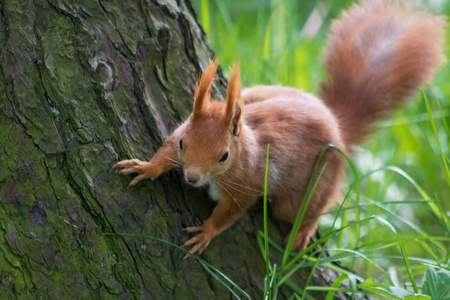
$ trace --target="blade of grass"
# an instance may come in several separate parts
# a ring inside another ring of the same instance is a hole
[[[266,164],[264,182],[264,247],[265,251],[264,252],[264,256],[266,267],[266,278],[268,279],[271,277],[269,257],[268,238],[268,222],[267,218],[268,214],[267,210],[268,210],[267,187],[268,170],[269,160],[269,149],[270,145],[269,144],[267,145]],[[271,289],[268,282],[266,280],[267,286],[265,286],[265,298],[263,299],[270,299],[272,298]]]
[[[427,93],[426,95],[425,90],[423,90],[423,95],[431,125],[434,135],[436,141],[442,158],[442,160],[444,167],[445,172],[444,174],[447,182],[450,187],[450,174],[449,165],[448,167],[446,156],[443,151],[442,148],[438,135],[435,123],[433,118],[431,109],[430,104],[428,100]]]
[[[383,270],[383,268],[379,266],[372,260],[363,253],[359,251],[348,249],[341,249],[337,248],[332,250],[343,252],[347,252],[355,254],[356,256],[353,257],[359,257],[363,259],[370,264],[380,271],[383,275],[384,274],[386,278],[391,285],[395,285],[387,272]],[[333,258],[333,256],[330,256],[329,259]]]
[[[306,258],[302,260],[297,264],[292,267],[279,281],[279,283],[280,285],[284,283],[286,281],[296,272],[302,267],[305,266],[306,262],[312,257],[316,257],[314,256],[320,251],[316,251],[311,253],[306,257]],[[313,265],[320,260],[318,259],[319,260],[314,260],[314,263]],[[281,275],[284,272],[280,272],[280,277]],[[307,284],[304,285],[307,286]]]
[[[297,293],[299,294],[303,294],[303,290],[301,289],[296,285],[289,281],[287,281],[285,285],[289,287]],[[312,300],[315,300],[315,298],[309,295],[308,296],[307,294],[306,299]],[[299,298],[304,300],[306,298]]]
[[[339,215],[340,211],[344,212],[358,208],[363,208],[371,206],[376,206],[376,204],[372,203],[363,203],[358,206],[354,205],[340,208],[332,210],[322,213],[321,214],[312,216],[311,218],[322,217],[320,216],[332,214],[333,215]],[[393,200],[395,201],[383,201],[378,203],[387,204],[397,205],[406,204],[429,204],[427,203],[435,201],[433,200],[401,200],[397,201]],[[350,190],[346,192],[350,193]],[[333,228],[333,224],[332,226],[329,228]]]
[[[416,285],[414,277],[411,270],[409,261],[404,244],[398,234],[393,225],[391,224],[386,220],[378,216],[373,216],[379,221],[386,226],[396,235],[398,239],[398,243],[404,260],[405,266],[407,270],[409,277],[415,293],[418,293],[418,289]]]
[[[344,231],[339,231],[338,236],[337,246],[338,248],[342,248],[342,246],[344,238]],[[341,226],[342,226],[347,224],[347,212],[345,209],[342,214],[341,222]]]
[[[322,247],[321,251],[320,251],[315,264],[311,270],[310,274],[306,282],[305,287],[309,287],[308,286],[312,278],[313,274],[317,267],[319,263],[326,246],[328,240],[327,238],[322,246]],[[319,174],[315,184],[313,187],[312,192],[314,191],[320,179],[324,172],[327,165],[327,163],[325,163],[320,173]],[[302,297],[304,300],[307,294],[307,288],[305,288],[304,291],[303,295],[302,293]]]
[[[329,262],[333,262],[340,261],[347,259],[359,258],[361,256],[352,255],[349,253],[338,253],[338,254],[331,256],[321,260],[319,264],[325,265]],[[435,267],[447,268],[435,260],[409,256],[409,260],[417,262]],[[404,260],[403,256],[383,255],[369,255],[365,252],[359,252],[363,254],[369,259],[376,258],[388,258],[394,260],[399,259]],[[398,246],[397,239],[396,242],[384,247],[377,248],[376,250],[386,249],[394,246]],[[311,262],[304,262],[301,266],[305,268],[312,267],[315,261]],[[328,248],[329,251],[336,251],[341,249],[332,248]],[[417,266],[412,266],[411,269],[412,269]],[[372,252],[372,250],[369,251]]]
[[[388,120],[381,122],[380,127],[386,128],[395,126],[406,125],[410,125],[416,123],[429,121],[429,114],[427,113],[421,113],[415,115],[399,118],[397,118],[393,120]],[[445,123],[445,118],[449,117],[450,115],[450,110],[446,110],[444,111],[440,107],[438,111],[432,111],[431,113],[433,120],[442,119]]]
[[[271,285],[270,285],[273,291],[273,300],[276,300],[278,295],[278,286],[279,288],[278,281],[278,277],[276,272],[277,268],[276,264],[274,264],[272,268],[273,272],[272,273],[272,280]]]
[[[341,274],[334,282],[331,287],[332,288],[336,288],[340,287],[343,281],[348,278],[348,275],[346,274]],[[327,295],[325,299],[326,300],[333,300],[334,296],[336,292],[337,291],[331,290],[330,290]]]
[[[200,261],[199,260],[200,265],[215,279],[229,290],[237,299],[241,299],[231,287],[230,287],[213,272],[207,265]]]
[[[337,292],[351,292],[351,289],[340,288],[338,287],[334,287],[316,286],[309,286],[305,289],[313,291],[326,291],[330,292],[333,291],[334,293]]]
[[[207,35],[208,36],[210,36],[211,35],[210,16],[211,11],[209,6],[210,2],[209,0],[201,0],[201,21],[203,28]]]
[[[319,162],[327,149],[334,146],[328,144],[320,152],[312,171],[299,209],[297,213],[296,218],[293,224],[283,257],[281,266],[284,267],[286,264],[291,251],[302,221],[306,211],[306,209],[311,198],[314,190],[311,190],[308,195],[309,190],[317,170]],[[316,187],[317,181],[315,185]]]
[[[271,48],[271,39],[272,33],[271,35],[272,29],[272,19],[273,17],[274,16],[270,15],[266,25],[266,29],[264,37],[263,55],[262,59],[267,62],[270,58]]]
[[[351,291],[351,299],[354,300],[355,300],[356,296],[356,289],[357,283],[356,285],[357,280],[356,276],[353,275],[355,274],[348,274],[349,278],[349,283]]]
[[[383,296],[389,298],[387,299],[401,300],[403,300],[402,299],[393,294],[379,288],[371,286],[363,285],[358,285],[358,288],[367,290],[378,296]]]
[[[333,148],[341,154],[345,158],[351,169],[354,177],[354,181],[356,192],[355,191],[356,196],[355,200],[357,208],[356,207],[355,218],[356,222],[355,237],[355,249],[358,246],[360,238],[360,222],[359,224],[360,216],[360,207],[359,209],[360,201],[360,189],[359,178],[357,170],[355,166],[348,156],[340,149],[337,147],[333,146]]]
[[[343,210],[345,202],[349,198],[350,192],[351,190],[349,189],[346,194],[343,200],[339,206],[339,208],[336,213],[331,227],[329,233],[333,230],[334,230],[335,226],[341,211],[343,211],[342,220],[341,226],[345,224],[346,213],[346,210]],[[338,244],[341,244],[342,242],[343,235],[343,231],[340,231],[338,235]]]
[[[226,30],[230,31],[233,26],[233,23],[228,10],[227,9],[225,4],[221,1],[216,0],[215,2],[217,6],[219,12],[224,22],[226,29]]]

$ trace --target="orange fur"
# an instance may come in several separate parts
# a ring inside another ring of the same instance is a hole
[[[210,88],[212,83],[214,79],[215,74],[218,67],[218,62],[214,58],[211,63],[210,63],[198,82],[197,83],[195,91],[193,116],[196,117],[205,113],[207,113],[207,107],[210,101]]]
[[[186,180],[195,186],[209,184],[213,195],[218,198],[218,203],[211,216],[202,226],[186,228],[187,232],[201,232],[184,244],[192,247],[191,253],[202,252],[214,237],[240,217],[262,195],[265,169],[266,146],[270,143],[268,182],[268,193],[274,217],[290,222],[294,221],[314,165],[320,151],[328,144],[332,144],[347,152],[352,152],[352,146],[361,143],[372,130],[372,123],[386,112],[396,108],[430,78],[443,59],[441,50],[444,24],[442,19],[419,12],[410,11],[395,0],[372,0],[353,7],[332,25],[332,34],[329,38],[325,61],[325,67],[329,75],[328,81],[322,84],[321,95],[325,102],[296,89],[277,86],[258,86],[241,90],[239,67],[233,66],[229,80],[226,103],[211,99],[209,90],[218,65],[216,59],[211,62],[197,85],[193,115],[169,136],[150,162],[131,160],[121,161],[113,167],[122,167],[121,174],[140,173],[129,185],[135,184],[145,178],[155,178],[176,165],[182,166]],[[344,163],[342,157],[335,151],[327,150],[318,168],[326,165],[326,169],[307,208],[300,230],[296,235],[295,248],[304,249],[317,226],[320,214],[324,212],[336,194]]]
[[[234,65],[231,71],[227,89],[227,94],[225,110],[224,121],[225,126],[232,126],[232,131],[234,135],[238,135],[242,124],[242,118],[240,117],[243,113],[244,104],[243,100],[241,96],[241,91],[242,85],[240,79],[240,71],[238,65]]]
[[[325,57],[325,67],[330,79],[322,85],[320,96],[332,110],[334,114],[339,120],[344,141],[349,145],[361,144],[369,134],[373,131],[372,124],[375,120],[385,117],[383,113],[399,107],[407,97],[412,96],[423,83],[430,80],[437,66],[445,60],[442,51],[445,22],[443,18],[430,15],[423,12],[412,11],[406,7],[406,3],[394,0],[363,1],[363,5],[356,5],[343,15],[342,19],[333,23],[332,32],[328,40],[327,51]]]

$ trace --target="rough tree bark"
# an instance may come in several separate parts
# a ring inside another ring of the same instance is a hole
[[[119,160],[132,157],[149,159],[169,132],[190,113],[196,76],[213,56],[190,0],[150,0],[132,1],[112,0],[84,1],[54,0],[0,1],[0,69],[0,298],[10,297],[40,299],[102,298],[199,299],[231,298],[230,292],[217,282],[193,259],[182,260],[184,253],[168,245],[144,238],[105,236],[105,232],[152,235],[179,245],[189,238],[180,228],[202,223],[210,214],[214,205],[202,191],[191,189],[184,185],[176,172],[170,172],[154,182],[146,181],[131,189],[125,189],[131,179],[114,173],[110,167]],[[230,277],[257,300],[263,291],[264,263],[256,241],[255,230],[263,228],[261,210],[253,209],[231,228],[213,240],[203,257]],[[316,272],[314,284],[329,284],[327,272],[320,270]],[[225,81],[221,78],[212,91],[219,97],[224,94]],[[272,235],[281,242],[281,236],[277,224],[271,224]],[[299,287],[305,278],[299,275]]]

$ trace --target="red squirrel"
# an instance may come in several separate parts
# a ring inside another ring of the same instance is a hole
[[[161,147],[148,163],[135,159],[122,161],[113,166],[121,168],[119,174],[139,173],[130,183],[130,187],[146,178],[155,179],[163,173],[175,167],[182,167],[185,181],[195,187],[208,185],[211,197],[218,201],[210,217],[201,226],[185,228],[188,233],[199,232],[183,246],[191,246],[190,253],[202,253],[213,238],[240,218],[261,196],[263,192],[267,145],[270,144],[268,175],[268,195],[272,212],[276,218],[293,223],[299,208],[314,165],[320,152],[326,145],[331,144],[348,153],[352,153],[352,147],[363,143],[368,135],[374,130],[373,123],[390,111],[398,107],[432,77],[438,66],[446,60],[442,52],[445,22],[442,18],[408,8],[405,3],[393,0],[370,0],[354,5],[337,20],[332,23],[325,54],[324,65],[328,77],[320,86],[320,99],[297,89],[279,86],[257,86],[241,90],[239,66],[233,65],[228,83],[225,102],[211,99],[210,88],[218,66],[217,59],[211,62],[196,84],[193,111],[189,118],[166,139]],[[342,155],[328,148],[319,165],[319,171],[326,162],[326,168],[310,201],[299,231],[296,235],[294,247],[300,250],[305,249],[318,224],[319,215],[325,211],[337,194],[339,181],[343,174],[344,160]]]

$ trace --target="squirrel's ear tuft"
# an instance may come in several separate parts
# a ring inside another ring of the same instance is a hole
[[[244,102],[241,96],[241,88],[242,86],[240,78],[240,74],[239,65],[233,65],[228,83],[227,92],[225,114],[224,119],[227,126],[231,126],[231,129],[234,135],[239,135],[242,124],[242,117],[244,106]]]
[[[218,67],[218,61],[215,59],[213,59],[206,69],[197,82],[196,86],[194,104],[194,117],[200,115],[204,114],[208,106],[211,97],[210,92],[210,88],[216,72]]]

